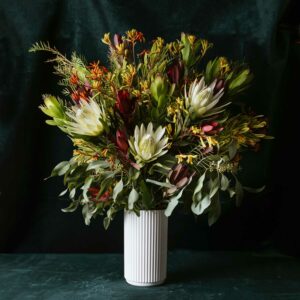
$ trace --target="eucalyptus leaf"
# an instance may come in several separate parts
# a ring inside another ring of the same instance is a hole
[[[83,198],[82,203],[88,203],[89,201],[88,197],[87,196],[88,189],[89,189],[93,181],[93,177],[87,177],[85,180],[83,187],[81,188],[83,191],[82,196],[83,194],[84,200]]]
[[[250,193],[258,193],[262,192],[265,188],[265,186],[263,186],[259,188],[254,188],[243,186],[243,189]]]
[[[232,188],[228,188],[228,190],[227,190],[229,194],[230,198],[232,198],[236,193],[234,189]]]
[[[77,201],[72,201],[69,206],[63,209],[60,210],[63,212],[74,212],[77,208],[79,204],[79,202]]]
[[[63,161],[61,162],[57,165],[56,165],[52,171],[51,176],[61,176],[63,175],[69,170],[70,166],[69,161]]]
[[[230,160],[234,158],[237,152],[237,145],[236,141],[232,141],[229,145],[228,148],[229,158]]]
[[[122,191],[124,186],[123,183],[122,178],[115,186],[113,190],[113,200],[116,201],[117,197],[121,191]]]
[[[106,216],[103,220],[103,225],[106,230],[107,230],[110,224],[111,221],[112,220],[107,217]]]
[[[63,191],[58,195],[59,197],[63,196],[68,192],[68,188]]]
[[[173,198],[170,198],[168,205],[164,212],[167,217],[169,217],[172,213],[174,209],[178,204],[179,202],[178,200],[180,199],[185,188],[183,188],[177,195],[172,197]]]
[[[221,174],[221,189],[222,191],[226,191],[228,189],[229,185],[229,181],[227,177],[223,174]]]
[[[166,182],[160,182],[153,180],[149,179],[145,179],[147,180],[145,181],[159,186],[168,188],[172,188],[174,185],[171,184]]]
[[[156,163],[152,165],[148,172],[149,172],[150,176],[151,175],[155,172],[160,173],[165,175],[168,174],[171,169],[171,167],[166,166],[160,163]]]
[[[235,178],[236,180],[235,186],[236,200],[236,205],[239,206],[240,206],[244,195],[243,187],[240,182],[239,182],[237,178]]]
[[[210,199],[209,195],[205,195],[198,203],[193,202],[191,206],[191,209],[194,214],[199,215],[203,213],[207,207],[209,207],[211,203],[211,197]]]
[[[109,167],[110,166],[108,162],[103,160],[96,160],[98,161],[94,161],[88,164],[87,171],[91,170],[104,169]]]
[[[200,177],[198,180],[197,185],[195,189],[193,194],[193,198],[192,198],[194,202],[198,203],[198,202],[201,198],[201,192],[203,187],[204,179],[205,181],[206,172],[204,172]]]
[[[129,210],[132,210],[134,207],[134,203],[138,200],[139,196],[138,192],[133,188],[132,189],[129,195],[128,200],[128,206]]]
[[[213,179],[215,180],[210,180],[210,184],[209,185],[210,187],[209,198],[215,197],[214,196],[218,190],[219,188],[219,179],[217,178]]]
[[[87,203],[83,206],[82,211],[82,212],[85,222],[85,224],[88,225],[90,224],[90,221],[92,217],[97,210],[98,209],[93,207],[88,203]]]
[[[72,200],[73,199],[75,195],[76,191],[76,188],[74,188],[70,191],[69,196]]]
[[[218,220],[221,214],[221,204],[219,199],[217,196],[217,198],[213,200],[212,205],[211,203],[210,208],[208,212],[208,225],[211,226]]]

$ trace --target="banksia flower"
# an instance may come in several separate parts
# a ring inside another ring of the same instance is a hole
[[[153,129],[153,125],[150,121],[146,129],[143,123],[140,127],[136,126],[134,133],[134,137],[131,136],[129,140],[130,151],[136,160],[138,164],[142,165],[150,162],[155,160],[159,157],[165,154],[169,150],[165,150],[168,144],[168,138],[164,137],[165,129],[159,126],[154,133]]]

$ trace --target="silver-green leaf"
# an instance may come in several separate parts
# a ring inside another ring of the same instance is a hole
[[[133,188],[132,189],[129,195],[128,200],[128,206],[129,210],[132,210],[134,207],[134,203],[138,200],[139,196],[138,192]]]
[[[117,197],[121,191],[122,191],[124,186],[123,183],[122,178],[115,186],[113,190],[113,198],[114,202],[117,198]]]

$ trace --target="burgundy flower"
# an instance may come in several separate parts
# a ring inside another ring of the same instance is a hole
[[[183,73],[183,66],[182,62],[176,61],[173,65],[172,64],[168,70],[167,69],[167,74],[171,83],[179,84],[180,80],[181,81]]]
[[[117,94],[116,109],[117,109],[124,120],[124,121],[128,121],[130,120],[135,109],[135,103],[134,99],[131,99],[130,96],[129,92],[126,90],[119,90]]]
[[[167,188],[163,195],[166,197],[168,197],[172,195],[185,186],[190,183],[193,176],[194,176],[195,172],[191,172],[188,167],[184,164],[179,163],[181,164],[176,165],[168,174],[169,182],[174,186],[170,188]]]
[[[119,151],[126,155],[128,151],[129,146],[128,144],[126,132],[122,130],[117,130],[116,135],[116,145]]]
[[[219,123],[215,121],[210,121],[212,122],[209,122],[201,126],[202,131],[206,134],[208,135],[212,135],[216,134],[221,131],[223,130],[223,126],[222,128]]]
[[[214,88],[214,94],[217,94],[223,87],[224,89],[225,83],[226,82],[222,79],[218,79]]]

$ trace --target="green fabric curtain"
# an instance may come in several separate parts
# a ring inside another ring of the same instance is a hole
[[[44,181],[55,164],[70,157],[72,149],[69,139],[57,129],[44,124],[44,117],[37,108],[41,101],[41,94],[48,93],[59,95],[60,91],[56,85],[56,78],[52,73],[52,66],[42,62],[49,56],[28,53],[29,47],[36,41],[47,41],[68,55],[74,50],[89,60],[106,61],[106,47],[100,43],[104,32],[123,32],[130,28],[136,28],[144,33],[149,40],[158,35],[168,40],[177,38],[182,31],[196,34],[213,42],[215,46],[210,55],[223,55],[233,60],[248,61],[256,77],[250,90],[239,99],[254,110],[268,116],[270,123],[270,133],[277,138],[273,141],[264,143],[260,153],[245,154],[242,174],[244,183],[250,186],[267,185],[266,191],[260,195],[247,196],[242,207],[236,210],[231,202],[224,203],[222,218],[212,228],[208,228],[204,217],[195,222],[194,218],[178,211],[170,220],[170,248],[183,247],[201,249],[250,249],[264,247],[268,241],[273,246],[289,252],[295,252],[300,243],[295,237],[297,222],[295,213],[296,201],[291,196],[292,182],[288,176],[291,169],[292,159],[298,159],[293,145],[294,141],[287,137],[296,126],[293,93],[298,87],[296,69],[299,62],[299,45],[295,41],[292,30],[287,26],[288,2],[269,0],[243,0],[153,1],[63,0],[15,1],[1,0],[0,5],[0,216],[0,251],[14,252],[39,251],[85,252],[122,251],[122,215],[118,216],[108,231],[103,230],[101,219],[94,220],[89,228],[84,226],[80,211],[72,215],[59,212],[68,203],[56,197],[63,188],[60,178]]]

